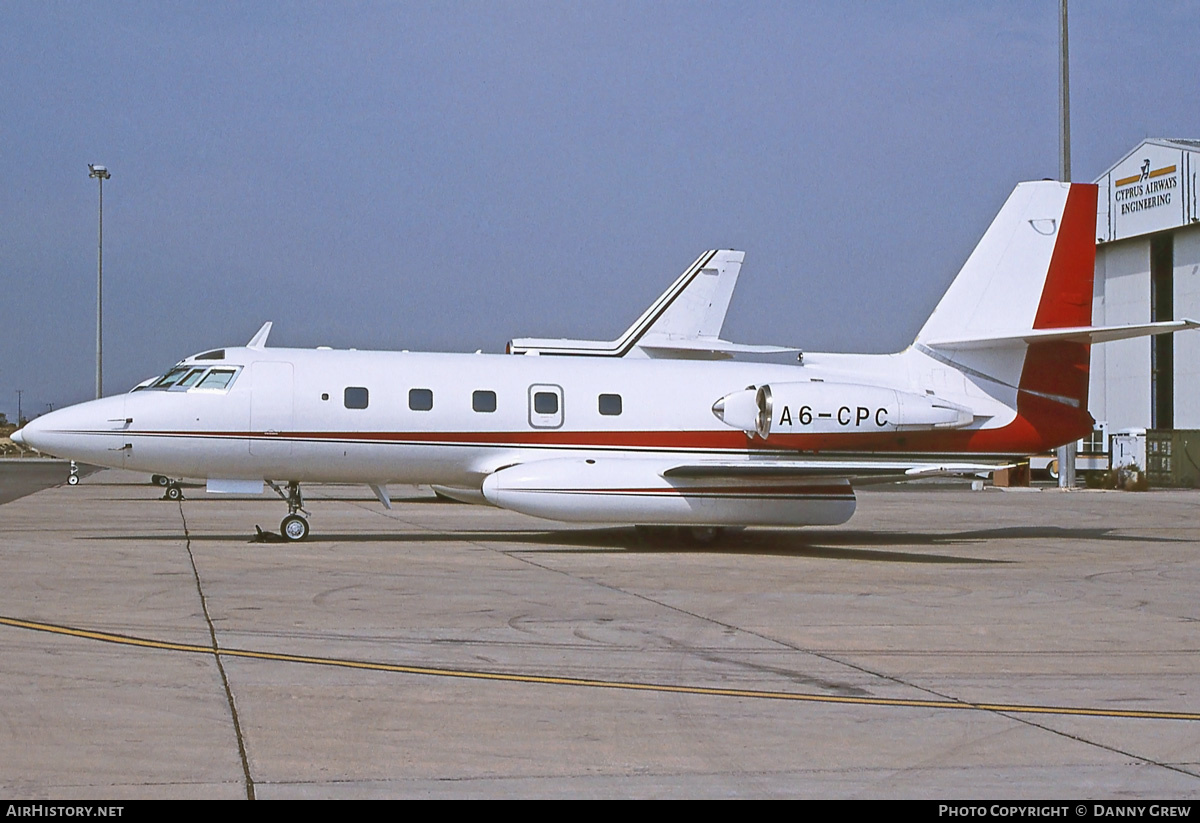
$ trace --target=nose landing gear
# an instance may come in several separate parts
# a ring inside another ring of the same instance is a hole
[[[288,504],[289,514],[280,522],[280,534],[287,542],[298,542],[307,539],[310,534],[310,529],[307,519],[297,512],[309,513],[303,506],[303,501],[299,481],[288,481],[286,494],[277,484],[271,481],[267,481],[270,486]]]

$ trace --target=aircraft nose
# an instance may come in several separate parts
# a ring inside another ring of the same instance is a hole
[[[26,448],[38,449],[38,436],[44,427],[42,417],[29,421],[21,428],[13,432],[9,437],[15,443]]]
[[[108,466],[123,459],[121,423],[124,419],[124,394],[92,401],[50,412],[29,422],[15,434],[14,442],[46,454]]]

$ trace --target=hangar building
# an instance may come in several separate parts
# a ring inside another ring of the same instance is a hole
[[[1197,177],[1200,172],[1200,140],[1151,138],[1139,144],[1094,182],[1099,184],[1096,263],[1092,322],[1098,326],[1200,317],[1200,194]],[[1112,434],[1126,428],[1165,429],[1200,429],[1200,330],[1120,341],[1093,347],[1089,405],[1092,416]]]

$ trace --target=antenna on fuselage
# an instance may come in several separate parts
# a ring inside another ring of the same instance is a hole
[[[247,348],[260,350],[265,348],[267,339],[273,325],[271,321],[267,321],[258,331],[247,344]]]

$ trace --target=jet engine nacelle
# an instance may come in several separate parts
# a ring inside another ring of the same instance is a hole
[[[923,395],[875,386],[814,381],[770,384],[734,392],[717,400],[712,409],[715,416],[731,427],[765,438],[770,434],[809,434],[907,431],[958,428],[969,425],[975,419],[972,410],[933,395]]]
[[[483,496],[495,506],[542,518],[578,522],[649,525],[762,526],[837,525],[848,521],[857,505],[851,484],[845,479],[746,476],[739,477],[735,466],[726,477],[715,473],[692,477],[664,476],[664,472],[679,466],[678,462],[636,458],[586,459],[561,458],[525,463],[499,470],[487,477],[482,486]]]

